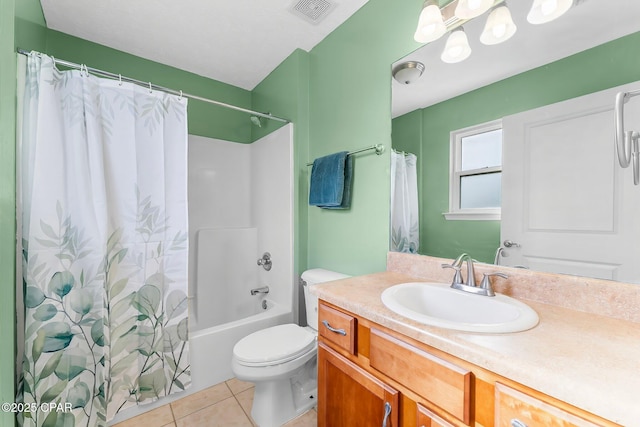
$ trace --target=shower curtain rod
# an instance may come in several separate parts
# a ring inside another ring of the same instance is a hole
[[[171,94],[185,97],[216,105],[222,107],[254,115],[260,117],[285,123],[290,123],[290,120],[271,115],[272,114],[258,112],[233,105],[195,95],[153,84],[150,82],[145,82],[117,74],[75,63],[68,61],[62,60],[52,57],[55,63],[70,68],[84,70],[91,73],[111,78],[112,79],[128,82],[153,90],[157,90]],[[31,52],[18,48],[17,53],[27,56],[31,54]],[[39,52],[33,52],[38,55],[43,55]]]

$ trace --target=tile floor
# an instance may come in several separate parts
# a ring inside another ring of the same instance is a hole
[[[181,399],[115,425],[113,427],[235,427],[251,427],[258,426],[251,420],[250,413],[254,389],[253,384],[235,379],[227,381]],[[311,410],[288,423],[283,427],[317,427],[317,415],[315,410]]]

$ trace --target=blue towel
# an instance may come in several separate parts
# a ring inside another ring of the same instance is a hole
[[[321,206],[322,208],[329,209],[349,209],[350,207],[353,177],[354,160],[352,156],[347,156],[345,168],[344,188],[343,192],[342,201],[339,206]]]
[[[348,155],[348,151],[344,151],[316,159],[313,164],[310,181],[309,204],[321,207],[339,207],[342,203],[345,186],[345,168]]]

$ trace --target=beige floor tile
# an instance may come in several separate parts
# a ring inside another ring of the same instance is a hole
[[[150,427],[157,426],[163,426],[173,422],[174,418],[169,405],[165,405],[135,417],[129,419],[115,425],[112,427],[133,427],[146,426]]]
[[[229,398],[200,410],[177,420],[176,423],[177,427],[251,427],[252,424],[234,397]]]
[[[253,383],[249,382],[242,381],[235,378],[231,378],[233,379],[226,381],[227,386],[231,389],[232,393],[235,395],[248,389],[255,386],[254,385]]]
[[[309,410],[309,411],[289,422],[282,427],[317,427],[317,412],[314,410]]]
[[[251,409],[254,395],[254,388],[251,388],[239,393],[235,396],[242,408],[249,417],[251,413]]]
[[[175,422],[172,422],[163,426],[161,427],[176,427],[176,426]]]
[[[186,416],[216,403],[232,397],[232,393],[225,383],[221,383],[171,403],[171,407],[176,420]]]

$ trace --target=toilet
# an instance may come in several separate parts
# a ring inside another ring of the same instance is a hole
[[[255,386],[251,416],[259,427],[278,427],[315,406],[317,390],[317,359],[318,299],[308,290],[312,286],[321,283],[345,278],[350,276],[322,269],[312,269],[304,272],[302,276],[308,327],[302,327],[292,323],[275,326],[258,331],[243,338],[233,347],[232,369],[236,377],[240,380],[252,382]]]

